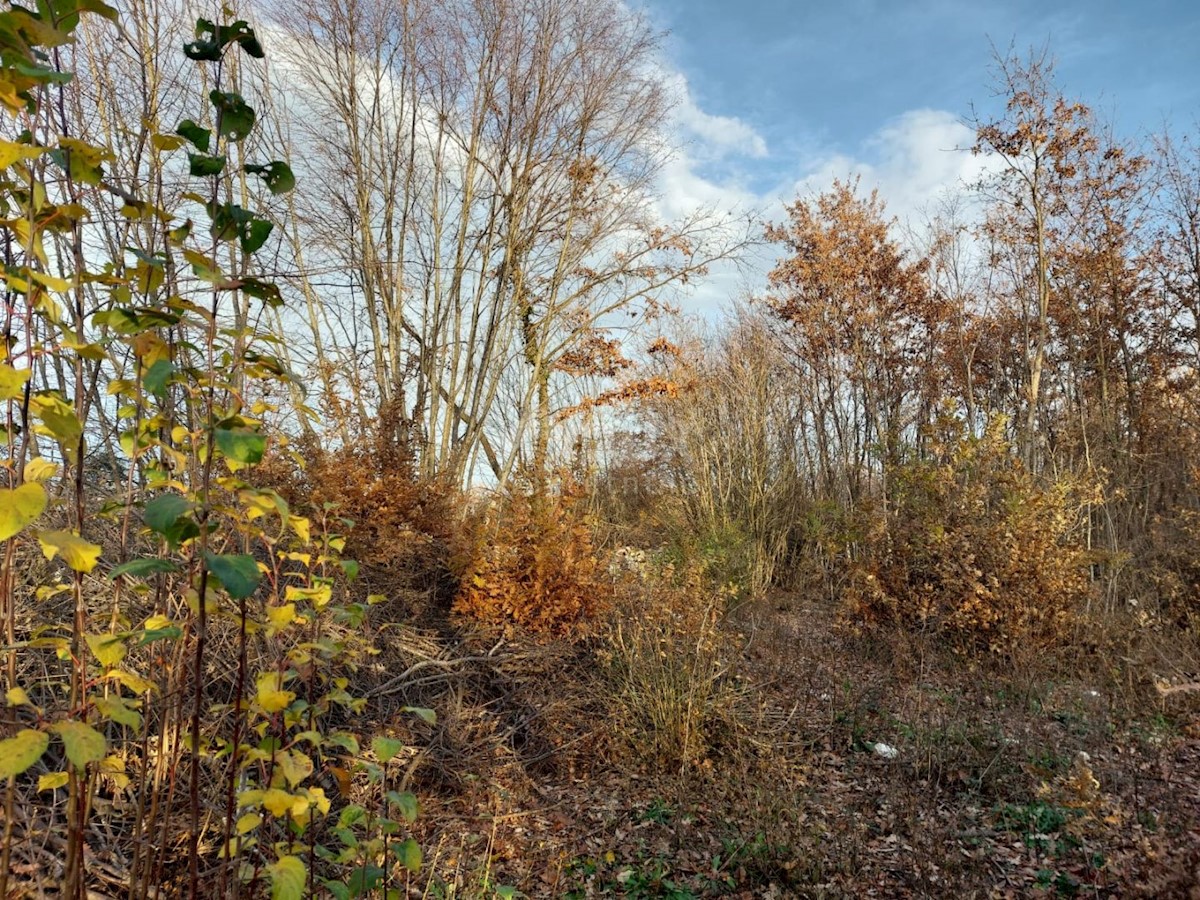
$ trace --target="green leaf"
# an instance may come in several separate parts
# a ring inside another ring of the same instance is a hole
[[[52,726],[52,730],[59,734],[64,743],[67,756],[79,771],[83,771],[88,763],[98,761],[104,758],[106,751],[106,742],[103,735],[82,722],[66,721]]]
[[[272,232],[274,225],[269,221],[254,217],[242,231],[239,241],[242,250],[247,253],[254,253],[264,245]]]
[[[229,203],[217,205],[209,205],[208,210],[212,219],[210,231],[217,240],[230,240],[237,238],[244,252],[253,253],[262,247],[273,229],[273,225],[268,221],[257,217],[251,212],[236,204]]]
[[[410,824],[416,820],[420,813],[420,805],[417,797],[410,792],[388,791],[387,796],[388,800],[398,808],[406,821]]]
[[[113,579],[122,576],[143,578],[154,574],[179,572],[179,567],[173,562],[164,558],[153,557],[132,560],[114,567],[109,573],[108,578]]]
[[[251,596],[256,590],[262,575],[253,556],[243,554],[239,555],[231,554],[219,555],[207,552],[206,561],[209,572],[219,580],[222,587],[233,599],[241,599]]]
[[[402,749],[404,745],[403,741],[397,739],[380,736],[375,736],[371,742],[371,747],[380,763],[386,763],[395,757],[398,752]]]
[[[251,132],[256,120],[255,112],[244,100],[238,93],[212,90],[209,96],[216,110],[219,134],[236,142],[244,139]]]
[[[29,524],[36,520],[46,508],[47,498],[44,488],[38,483],[25,483],[14,489],[0,489],[0,540],[6,540],[18,533]]]
[[[66,457],[73,462],[78,453],[78,444],[83,430],[73,408],[57,395],[48,392],[39,394],[30,398],[30,406],[41,421],[48,433],[58,440]]]
[[[24,728],[13,737],[0,741],[0,779],[5,779],[21,774],[32,766],[41,758],[49,744],[49,736],[43,732]]]
[[[207,177],[219,175],[224,168],[227,159],[223,156],[214,156],[189,153],[189,175],[196,177]]]
[[[258,59],[264,58],[264,52],[254,32],[243,19],[228,25],[216,25],[208,19],[197,19],[196,32],[197,40],[184,44],[185,55],[196,61],[218,61],[227,45],[236,42],[248,56]]]
[[[295,177],[289,165],[283,161],[274,161],[264,165],[248,164],[244,166],[244,171],[249,174],[257,174],[261,176],[272,194],[279,195],[291,191],[295,186]]]
[[[368,864],[354,868],[347,883],[353,897],[358,897],[368,896],[381,885],[384,874],[384,870],[378,866]]]
[[[401,708],[401,712],[410,713],[415,715],[429,725],[435,725],[437,720],[435,711],[431,709],[420,707],[405,706]]]
[[[330,880],[324,880],[322,885],[338,900],[351,900],[352,896],[350,890],[346,885]]]
[[[423,854],[421,848],[413,838],[409,838],[404,841],[392,846],[392,850],[398,861],[411,872],[415,874],[419,872],[423,861]]]
[[[172,493],[164,493],[153,498],[146,505],[143,511],[143,520],[151,530],[163,536],[172,546],[176,546],[186,540],[199,534],[198,527],[188,514],[192,508],[192,503],[180,495]]]
[[[348,581],[352,583],[357,579],[360,569],[360,564],[354,560],[345,559],[340,561],[340,565]]]
[[[226,458],[242,464],[255,464],[262,460],[266,442],[265,436],[249,428],[239,427],[237,428],[217,428],[215,434],[217,447]]]
[[[168,381],[175,371],[173,364],[168,359],[159,359],[153,363],[143,376],[143,386],[152,394],[159,397],[165,397]]]
[[[211,139],[212,130],[200,126],[190,119],[186,119],[176,128],[176,133],[190,141],[200,152],[205,153],[209,150]]]
[[[130,706],[126,700],[115,694],[106,697],[97,697],[92,700],[101,715],[109,720],[136,730],[141,728],[142,720],[141,714],[137,710]]]
[[[281,292],[277,286],[269,282],[254,278],[242,278],[239,283],[240,289],[247,295],[262,300],[271,307],[277,307],[282,305],[284,301]]]
[[[307,868],[299,857],[289,855],[282,857],[274,864],[268,867],[268,874],[271,884],[271,900],[303,900],[307,877]]]

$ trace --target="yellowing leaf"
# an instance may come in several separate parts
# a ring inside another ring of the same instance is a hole
[[[73,721],[63,721],[51,727],[58,734],[64,743],[68,759],[82,772],[88,763],[98,761],[104,758],[107,746],[103,735],[84,723]]]
[[[61,555],[62,559],[72,570],[87,574],[97,565],[102,548],[85,540],[73,533],[64,531],[39,531],[38,539],[47,560],[53,560],[56,555]]]
[[[262,817],[254,813],[246,813],[237,820],[235,827],[236,834],[242,835],[258,827],[262,821]]]
[[[104,668],[113,668],[123,661],[126,655],[127,649],[122,639],[111,633],[109,634],[85,635],[86,641],[93,654]]]
[[[275,772],[282,777],[288,787],[293,787],[312,774],[314,768],[311,759],[305,754],[295,751],[282,750],[275,754]]]
[[[302,543],[307,544],[311,542],[311,534],[310,519],[303,517],[295,516],[291,518],[289,523],[297,536]]]
[[[38,782],[38,791],[54,790],[65,786],[69,780],[69,775],[66,771],[48,773],[40,776]]]
[[[271,900],[302,900],[305,891],[307,878],[307,870],[303,862],[297,856],[285,856],[280,858],[278,862],[268,867],[268,873],[271,884]]]
[[[19,532],[38,517],[44,510],[47,504],[47,496],[41,485],[34,483],[25,483],[14,489],[0,489],[0,540],[6,540]]]
[[[123,685],[136,694],[143,694],[149,692],[156,691],[157,687],[154,683],[135,674],[121,670],[116,670],[108,673],[108,677]]]
[[[0,741],[0,780],[18,775],[27,770],[39,760],[49,745],[49,736],[43,732],[24,728],[13,737]]]
[[[56,476],[59,471],[59,466],[55,463],[42,457],[38,457],[27,462],[24,472],[25,480],[31,482],[44,482]]]
[[[25,690],[20,687],[13,687],[6,692],[6,701],[9,706],[33,705]]]
[[[331,802],[326,796],[323,788],[317,787],[310,787],[306,789],[309,803],[323,815],[327,815],[331,807]]]
[[[307,811],[309,804],[308,797],[301,795],[294,795],[281,789],[271,788],[264,792],[261,805],[273,815],[280,817],[290,814],[294,818],[301,816]]]
[[[279,712],[287,708],[295,697],[295,693],[282,689],[282,674],[275,672],[260,673],[256,680],[258,705],[267,713]]]
[[[31,376],[31,370],[27,369],[18,370],[6,364],[0,363],[0,400],[17,400],[23,397],[25,385]]]
[[[46,152],[46,148],[4,140],[0,140],[0,168],[7,168],[17,162],[22,160],[35,158]],[[27,23],[23,21],[21,27],[26,29],[39,25],[38,21],[28,16]]]
[[[288,603],[277,607],[267,607],[267,614],[272,633],[276,632],[285,628],[296,620],[296,612],[294,603]]]
[[[113,695],[108,697],[99,697],[92,700],[101,715],[119,724],[135,729],[140,729],[142,720],[140,713],[121,697]]]

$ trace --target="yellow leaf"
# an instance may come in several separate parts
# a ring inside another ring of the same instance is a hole
[[[35,158],[46,152],[47,148],[12,142],[5,140],[0,140],[0,168],[6,168],[21,160]],[[30,25],[37,25],[39,21],[28,17]],[[30,27],[23,22],[22,28]]]
[[[282,676],[276,672],[266,672],[260,674],[256,680],[258,705],[267,713],[279,712],[287,708],[295,697],[295,693],[282,689]]]
[[[302,543],[307,544],[311,542],[310,521],[308,518],[297,516],[290,518],[290,524],[299,539]]]
[[[33,705],[25,690],[19,687],[13,687],[6,692],[6,701],[9,706]]]
[[[282,856],[277,863],[267,867],[267,871],[271,882],[271,900],[301,900],[305,893],[308,874],[306,866],[298,856]]]
[[[6,364],[0,363],[0,400],[17,400],[22,398],[24,394],[24,388],[31,375],[31,370],[27,369],[18,370]]]
[[[50,275],[46,273],[37,271],[30,271],[29,275],[34,282],[38,283],[51,290],[59,292],[67,292],[71,287],[71,283],[65,279]]]
[[[52,730],[58,733],[64,743],[68,759],[74,764],[79,771],[83,771],[88,763],[98,761],[104,758],[107,746],[104,736],[83,722],[69,720],[52,725]]]
[[[46,491],[37,483],[25,483],[14,489],[0,489],[0,540],[6,540],[19,532],[43,512],[47,504]]]
[[[85,639],[94,656],[106,669],[114,667],[124,660],[127,649],[122,639],[111,633],[109,634],[85,635]]]
[[[331,807],[331,802],[326,796],[323,788],[317,787],[310,787],[306,789],[309,803],[323,815],[327,815]]]
[[[264,792],[262,802],[263,807],[273,815],[280,817],[286,815],[291,815],[294,819],[301,816],[308,810],[309,804],[308,796],[294,795],[281,789],[271,788]]]
[[[277,774],[281,776],[288,787],[294,787],[306,778],[312,774],[314,766],[311,759],[305,754],[295,751],[284,750],[276,753],[274,760]]]
[[[294,603],[287,603],[281,606],[267,608],[267,614],[270,627],[269,633],[273,634],[285,628],[296,620],[296,612]]]
[[[121,670],[115,670],[108,673],[108,677],[123,685],[136,694],[142,694],[158,690],[156,686],[151,682],[139,676],[129,672]]]
[[[69,780],[69,773],[65,772],[54,772],[45,774],[39,777],[38,784],[38,791],[54,790],[65,786]]]
[[[6,779],[22,773],[36,763],[47,749],[49,738],[44,732],[24,728],[11,738],[0,740],[0,779]]]
[[[262,817],[254,813],[248,813],[243,815],[237,820],[235,828],[236,834],[241,835],[247,833],[260,825],[262,821]]]
[[[59,466],[55,463],[42,457],[36,457],[28,462],[25,467],[24,474],[26,480],[32,482],[44,482],[56,476],[59,471]]]
[[[307,588],[288,586],[285,591],[285,596],[288,601],[303,600],[309,600],[317,610],[323,609],[330,601],[332,597],[332,586],[328,584],[322,584],[315,587]]]
[[[62,559],[72,570],[86,574],[91,572],[98,562],[102,548],[98,545],[93,544],[70,532],[60,531],[40,531],[37,536],[43,552],[47,560],[53,560],[56,555],[61,555]]]

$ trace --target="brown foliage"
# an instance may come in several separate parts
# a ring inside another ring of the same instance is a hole
[[[580,630],[609,600],[611,587],[605,580],[592,545],[590,525],[584,520],[584,494],[572,478],[564,476],[556,488],[544,487],[539,478],[514,484],[469,522],[456,566],[462,577],[453,610],[484,622],[545,633],[563,635]]]
[[[1075,517],[1066,485],[1040,486],[1011,453],[1002,434],[1002,422],[993,423],[981,438],[964,435],[957,423],[944,423],[931,459],[907,463],[895,473],[890,507],[867,538],[863,558],[854,573],[847,600],[851,618],[873,622],[891,621],[914,629],[942,633],[961,645],[1009,651],[1020,645],[1050,646],[1064,641],[1091,591],[1083,552],[1070,541]]]
[[[295,510],[324,511],[341,522],[336,530],[346,535],[345,556],[357,561],[376,575],[374,586],[380,590],[379,576],[385,577],[387,594],[397,596],[415,591],[447,606],[453,588],[449,568],[450,555],[461,526],[458,489],[441,480],[420,477],[412,453],[386,418],[373,424],[373,433],[354,443],[329,449],[314,441],[302,441],[298,451],[289,458],[278,454],[264,461],[263,468],[280,488],[280,493]]]

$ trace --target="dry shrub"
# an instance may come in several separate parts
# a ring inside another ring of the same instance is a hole
[[[344,556],[362,564],[372,587],[393,597],[421,595],[447,608],[455,586],[448,564],[461,526],[461,495],[455,486],[419,475],[412,451],[395,437],[396,431],[381,420],[356,442],[330,449],[314,441],[300,440],[296,454],[268,456],[261,466],[294,510],[338,520],[330,528],[346,536]]]
[[[1091,593],[1084,552],[1070,540],[1077,518],[1068,484],[1039,485],[1014,456],[1003,436],[1003,422],[994,422],[982,437],[966,436],[960,424],[943,420],[930,458],[907,463],[894,470],[890,505],[866,540],[863,556],[852,575],[847,607],[852,620],[870,623],[888,622],[949,637],[961,648],[1011,651],[1064,643]]]
[[[704,590],[702,574],[693,568],[683,580],[684,587],[671,586],[670,572],[649,585],[637,585],[618,607],[599,654],[611,685],[611,705],[616,721],[614,731],[626,738],[635,756],[665,766],[682,769],[702,763],[710,751],[719,717],[736,707],[733,682],[727,675],[735,654],[728,635],[719,627],[730,598],[720,593]]]
[[[478,510],[468,523],[456,564],[461,580],[453,610],[482,622],[555,635],[582,634],[588,621],[607,605],[611,590],[598,561],[586,517],[584,492],[573,478],[564,474],[552,486],[539,479],[519,479],[491,503]]]

